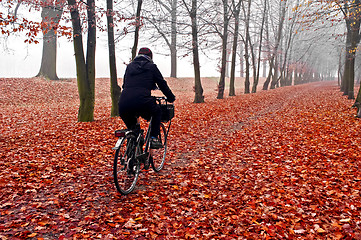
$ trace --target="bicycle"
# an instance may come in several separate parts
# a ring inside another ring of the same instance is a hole
[[[152,117],[149,121],[148,128],[144,138],[144,129],[140,129],[140,124],[137,124],[136,129],[124,129],[115,131],[115,135],[118,139],[113,150],[115,150],[113,169],[113,173],[114,181],[117,191],[123,195],[126,195],[133,191],[139,177],[141,164],[143,164],[145,170],[149,170],[150,164],[155,172],[159,172],[163,168],[165,161],[167,150],[167,139],[171,124],[171,120],[174,116],[174,105],[168,103],[165,97],[155,97],[156,101],[160,105],[162,112],[160,131],[158,138],[164,148],[154,149],[150,149],[150,132],[152,121]],[[168,124],[167,128],[164,124]]]

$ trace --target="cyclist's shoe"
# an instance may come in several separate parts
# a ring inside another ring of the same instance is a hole
[[[159,149],[164,147],[162,143],[156,138],[151,138],[150,148],[153,149]]]

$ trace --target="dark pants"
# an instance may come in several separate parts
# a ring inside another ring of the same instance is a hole
[[[158,104],[154,101],[147,101],[143,103],[133,104],[119,103],[119,114],[122,119],[126,125],[128,129],[136,129],[137,119],[139,116],[149,121],[152,117],[152,122],[150,136],[153,137],[158,137],[160,131],[161,115],[161,110]]]

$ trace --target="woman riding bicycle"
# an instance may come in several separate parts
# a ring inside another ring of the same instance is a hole
[[[163,147],[161,142],[158,141],[158,137],[160,129],[161,117],[161,110],[155,99],[151,95],[151,91],[159,88],[166,97],[168,102],[175,102],[175,96],[170,89],[156,65],[152,60],[152,51],[148,48],[141,48],[138,53],[138,54],[131,63],[127,66],[123,80],[123,88],[118,105],[119,109],[119,114],[126,125],[128,129],[136,130],[137,126],[137,117],[141,116],[141,117],[149,121],[152,117],[152,122],[150,135],[151,139],[151,148],[159,148]]]

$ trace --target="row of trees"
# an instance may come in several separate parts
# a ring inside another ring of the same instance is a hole
[[[235,96],[235,78],[238,66],[245,79],[244,84],[245,93],[256,92],[259,83],[261,68],[266,79],[262,87],[265,90],[283,86],[333,78],[338,70],[342,90],[350,99],[354,98],[355,61],[357,48],[360,38],[360,2],[356,1],[311,1],[307,3],[299,0],[219,0],[215,1],[203,0],[133,0],[118,2],[112,0],[102,1],[89,0],[85,1],[67,0],[16,1],[6,0],[8,9],[15,9],[7,14],[0,13],[0,29],[3,34],[10,34],[14,31],[28,30],[27,40],[31,42],[36,41],[37,28],[43,31],[43,59],[39,75],[56,80],[56,40],[59,35],[69,35],[72,30],[77,70],[77,77],[80,100],[78,121],[92,121],[94,106],[95,61],[96,31],[105,29],[108,34],[107,43],[109,47],[109,55],[112,103],[112,116],[117,115],[116,103],[120,93],[120,89],[117,83],[116,60],[116,48],[121,48],[123,42],[133,41],[131,52],[134,59],[140,40],[145,44],[163,44],[168,49],[171,62],[171,77],[177,77],[177,59],[191,55],[194,69],[194,83],[195,95],[194,102],[199,103],[204,101],[201,77],[200,54],[217,53],[220,73],[217,98],[222,99],[225,93],[226,76],[230,71],[229,96]],[[42,20],[39,24],[17,16],[16,10],[21,3],[42,11]],[[87,32],[86,55],[85,55],[82,37]],[[359,93],[354,105],[360,109],[361,93]],[[72,25],[66,25],[70,18]],[[106,25],[102,17],[106,16]]]
[[[359,72],[355,66],[356,60],[356,55],[361,38],[360,28],[361,24],[361,0],[350,0],[334,1],[329,0],[320,3],[318,2],[311,2],[315,9],[317,9],[317,13],[316,18],[333,22],[337,21],[341,22],[345,29],[345,39],[344,46],[340,53],[340,57],[338,73],[340,81],[341,91],[350,99],[355,99],[354,95],[355,73]],[[360,87],[353,107],[357,108],[357,117],[361,118],[361,89]],[[343,63],[341,59],[343,56]]]

